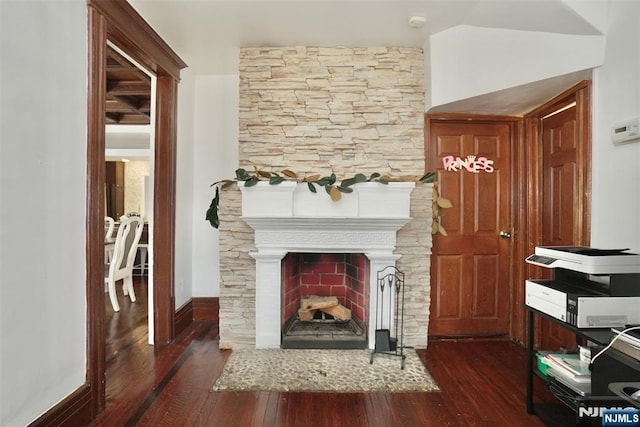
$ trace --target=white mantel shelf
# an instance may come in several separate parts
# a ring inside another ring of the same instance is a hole
[[[370,230],[374,229],[389,230],[395,231],[403,226],[411,219],[410,217],[392,218],[363,218],[345,217],[341,218],[337,217],[247,217],[243,216],[242,219],[256,231],[260,231],[272,229],[277,230],[295,229],[304,231],[317,229],[324,230],[328,228],[338,230]]]
[[[311,192],[306,183],[298,183],[290,181],[286,181],[276,185],[271,185],[264,180],[251,187],[239,186],[242,193],[242,216],[246,218],[282,218],[291,217],[314,218],[409,218],[410,201],[410,194],[415,186],[415,182],[393,182],[386,184],[375,182],[366,182],[352,185],[353,193],[343,193],[341,200],[334,202],[322,187],[316,186],[317,193]]]
[[[256,348],[279,348],[281,344],[280,318],[281,302],[281,260],[288,252],[364,253],[369,261],[369,274],[370,295],[375,295],[376,273],[389,265],[393,265],[402,255],[395,253],[397,231],[410,221],[410,195],[416,183],[406,182],[383,184],[372,182],[355,184],[353,193],[345,193],[340,201],[334,203],[321,187],[316,194],[311,192],[304,183],[286,182],[276,185],[270,185],[266,182],[259,182],[257,186],[247,187],[240,185],[242,193],[242,219],[254,229],[256,251],[249,254],[256,260]],[[369,349],[374,347],[375,325],[369,322]],[[370,298],[369,312],[375,312],[375,300]]]

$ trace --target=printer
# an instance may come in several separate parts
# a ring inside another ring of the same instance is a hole
[[[627,249],[599,249],[581,246],[542,246],[536,248],[534,254],[526,258],[527,263],[547,268],[553,269],[553,279],[531,279],[525,281],[525,305],[579,328],[604,328],[624,326],[628,324],[640,324],[640,254],[629,253]]]

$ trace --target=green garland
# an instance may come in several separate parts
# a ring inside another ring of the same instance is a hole
[[[371,174],[368,178],[363,174],[359,173],[338,183],[334,172],[329,176],[312,175],[301,177],[296,173],[288,169],[282,170],[280,174],[275,172],[267,172],[256,169],[251,175],[244,168],[240,168],[235,171],[236,175],[235,179],[227,179],[215,182],[210,186],[215,188],[215,194],[206,213],[205,219],[217,230],[220,223],[218,213],[220,198],[219,190],[238,182],[243,182],[245,187],[251,187],[262,181],[268,181],[270,185],[277,185],[285,181],[292,181],[298,183],[306,183],[309,190],[314,193],[318,193],[316,186],[323,187],[333,201],[339,201],[344,193],[353,193],[352,185],[364,182],[377,182],[385,185],[391,182],[409,182],[434,183],[436,176],[435,172],[430,172],[419,178],[395,178],[377,173]]]

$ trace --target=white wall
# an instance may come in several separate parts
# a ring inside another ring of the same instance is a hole
[[[601,34],[606,34],[607,30],[607,13],[608,1],[606,0],[595,1],[573,0],[562,0],[568,6],[576,13],[597,29]]]
[[[105,147],[107,150],[112,149],[150,149],[150,125],[106,125],[105,140]]]
[[[54,2],[50,1],[36,2],[0,1],[0,87],[2,91],[0,125],[0,258],[0,426],[25,426],[83,384],[86,370],[85,211],[86,189],[87,18],[86,3],[82,1]]]
[[[603,62],[605,36],[582,36],[502,29],[474,27],[463,25],[436,34],[430,38],[430,69],[425,72],[429,76],[426,89],[428,95],[426,108],[429,108],[550,78],[598,66]]]
[[[234,177],[238,166],[239,78],[237,74],[231,75],[207,75],[197,76],[195,80],[194,156],[193,173],[193,265],[193,297],[211,297],[219,296],[220,285],[218,231],[205,221],[205,213],[215,193],[209,186],[215,181]]]
[[[640,116],[640,1],[609,1],[609,8],[605,63],[595,72],[593,113],[592,226],[591,244],[595,247],[629,247],[636,251],[640,250],[640,142],[625,145],[613,146],[610,136],[611,126],[621,121]]]
[[[146,206],[145,183],[150,178],[149,163],[149,159],[130,159],[130,161],[124,163],[124,210],[125,214],[132,212],[138,212],[146,221],[147,217],[146,213],[149,206]]]

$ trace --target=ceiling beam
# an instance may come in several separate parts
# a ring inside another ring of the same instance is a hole
[[[139,105],[135,102],[129,97],[123,96],[115,96],[108,94],[109,97],[116,100],[122,104],[126,106],[132,111],[148,118],[150,118],[150,114],[141,110]]]

